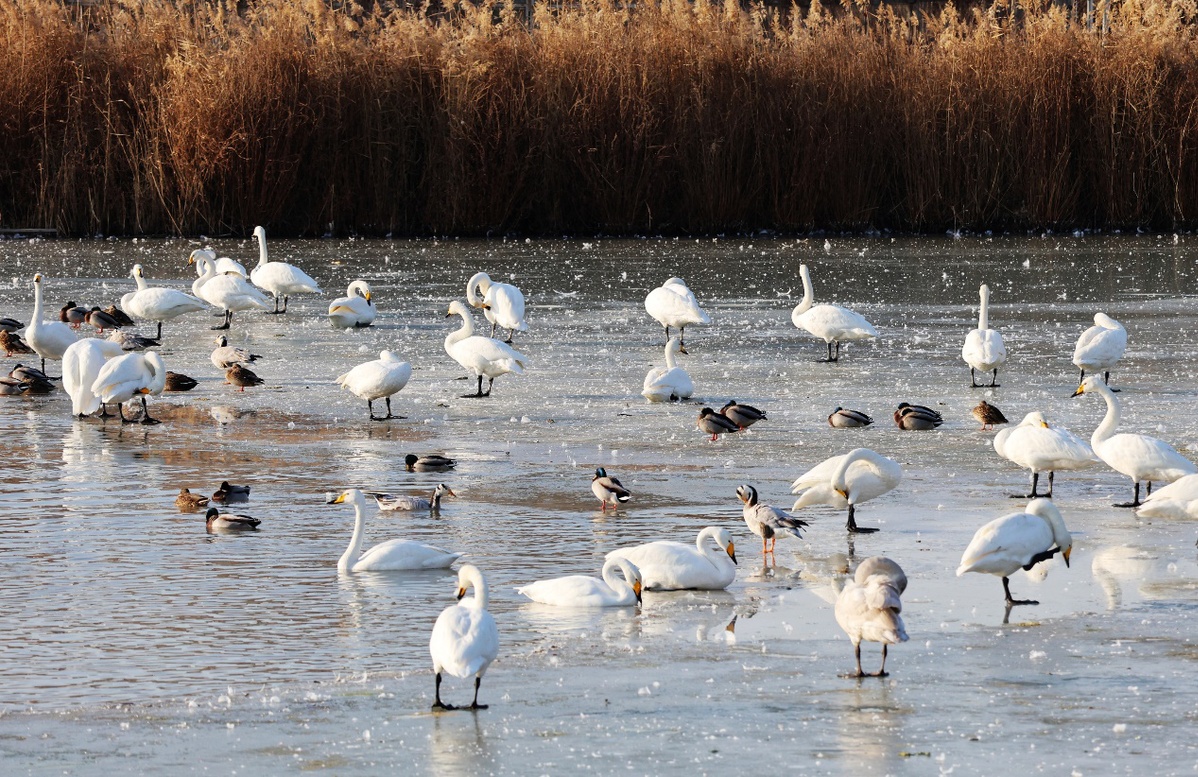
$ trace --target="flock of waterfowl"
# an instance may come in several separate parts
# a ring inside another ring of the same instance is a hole
[[[291,264],[269,261],[264,230],[258,227],[259,263],[248,275],[241,264],[202,248],[188,258],[199,273],[190,293],[148,285],[139,264],[129,273],[138,286],[111,310],[64,305],[58,321],[46,320],[41,273],[33,277],[34,303],[30,324],[0,318],[0,344],[9,356],[31,352],[42,359],[41,371],[18,364],[0,386],[5,395],[52,391],[55,378],[44,374],[46,360],[62,362],[62,380],[77,418],[106,412],[112,403],[126,423],[124,403],[135,399],[141,407],[141,423],[152,424],[145,397],[193,387],[196,381],[166,370],[161,355],[149,349],[162,337],[162,325],[182,315],[219,308],[224,331],[230,328],[235,313],[254,310],[285,315],[289,295],[323,292],[312,278]],[[1117,433],[1121,405],[1107,382],[1128,341],[1123,326],[1101,312],[1079,339],[1072,361],[1082,373],[1076,395],[1097,394],[1106,402],[1106,416],[1088,443],[1035,412],[994,436],[995,452],[1032,473],[1028,507],[995,519],[977,530],[956,571],[1000,576],[1008,606],[1037,602],[1012,598],[1009,576],[1060,554],[1068,565],[1073,542],[1060,512],[1051,500],[1055,472],[1089,467],[1101,461],[1134,481],[1132,506],[1148,517],[1198,516],[1198,475],[1194,465],[1162,440],[1139,434]],[[609,551],[600,578],[575,575],[527,583],[517,591],[533,601],[560,606],[636,606],[645,591],[726,588],[736,578],[735,544],[728,528],[703,527],[692,544],[665,540]],[[747,483],[735,489],[748,530],[761,539],[763,556],[772,557],[778,537],[799,537],[811,524],[793,513],[818,504],[845,510],[848,533],[876,532],[857,523],[857,507],[895,489],[904,477],[901,464],[869,448],[857,447],[812,467],[791,484],[797,498],[789,511],[762,503],[755,487]],[[478,273],[467,282],[466,301],[450,301],[446,317],[460,316],[462,326],[445,338],[445,352],[478,381],[472,398],[489,396],[497,376],[524,373],[530,360],[510,345],[513,335],[528,329],[521,290]],[[474,709],[482,677],[499,652],[498,628],[487,610],[488,584],[476,566],[464,564],[458,574],[458,599],[473,587],[474,598],[445,609],[435,623],[430,643],[436,681],[435,707],[448,709],[439,695],[443,673],[474,680]],[[908,579],[896,561],[878,556],[863,560],[838,596],[834,615],[854,646],[859,677],[861,641],[881,642],[883,676],[888,646],[908,640],[900,613]],[[380,510],[436,510],[453,491],[442,482],[428,498],[349,489],[327,497],[328,503],[351,505],[356,513],[353,534],[336,567],[342,572],[449,568],[463,554],[413,541],[393,539],[363,549],[366,499],[372,497]],[[644,308],[665,330],[665,365],[646,374],[642,394],[651,403],[692,398],[695,384],[680,363],[685,327],[712,322],[681,278],[671,278],[647,295]],[[794,325],[825,341],[827,362],[840,360],[840,343],[879,336],[861,315],[838,305],[814,304],[810,272],[800,267],[804,293],[791,315]],[[335,378],[337,384],[367,402],[371,421],[396,420],[390,401],[411,379],[412,366],[389,350]],[[970,370],[970,386],[995,388],[1008,354],[1001,334],[989,326],[989,287],[982,285],[978,326],[967,334],[960,354]],[[703,406],[695,426],[713,440],[768,420],[765,411],[731,400],[719,410]],[[357,279],[327,309],[331,324],[345,328],[370,326],[377,315],[368,283]],[[260,356],[218,337],[210,360],[240,391],[262,382],[249,368]],[[618,478],[599,467],[590,485],[604,512],[618,509],[634,497]],[[905,431],[933,430],[944,422],[938,410],[903,402],[894,412],[894,424]],[[209,507],[205,517],[209,530],[254,531],[259,520]],[[865,412],[836,407],[827,420],[836,429],[863,428],[874,422]],[[449,471],[452,458],[409,456],[404,463],[412,471]],[[140,338],[123,331],[122,313],[157,324],[156,338]],[[1008,423],[1000,409],[983,401],[973,412],[985,429]],[[175,502],[182,511],[208,508],[209,498],[183,488]],[[248,498],[248,492],[225,482],[211,499],[224,502]],[[491,336],[475,333],[471,308],[480,308],[491,326]],[[109,337],[79,338],[75,329],[86,324]],[[1048,474],[1048,492],[1038,493],[1042,473]],[[375,415],[376,400],[385,402],[386,415]],[[1148,482],[1146,498],[1141,502],[1140,482]],[[1153,492],[1153,482],[1170,484]],[[493,336],[507,329],[506,341]]]

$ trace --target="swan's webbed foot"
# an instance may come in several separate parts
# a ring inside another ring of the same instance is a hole
[[[162,423],[160,420],[152,418],[148,416],[144,416],[140,422],[143,425],[154,425]]]
[[[858,534],[873,533],[880,531],[880,529],[876,527],[862,527],[854,525],[848,526],[848,533]]]
[[[1002,579],[1004,588],[1005,602],[1009,612],[1010,607],[1018,605],[1037,605],[1040,603],[1036,600],[1017,600],[1012,597],[1009,588],[1009,578],[1003,577]]]
[[[488,709],[490,705],[480,704],[475,702],[470,705],[467,709],[474,711]]]
[[[443,703],[438,700],[430,708],[434,711],[453,711],[458,709],[458,707],[453,705],[447,705]]]
[[[1133,502],[1125,503],[1117,503],[1111,506],[1118,508],[1136,508],[1142,505],[1142,503],[1138,501]]]
[[[229,330],[230,328],[230,323],[231,322],[227,321],[221,325],[217,326],[210,327],[210,330],[214,331]]]

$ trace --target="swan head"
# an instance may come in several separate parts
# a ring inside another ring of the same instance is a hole
[[[729,531],[724,528],[717,528],[711,535],[716,542],[728,555],[735,565],[736,564],[735,547]]]
[[[1083,379],[1080,385],[1071,396],[1076,397],[1088,393],[1102,393],[1105,391],[1109,392],[1099,375],[1090,375]]]
[[[688,352],[678,337],[671,337],[666,346],[666,350],[668,353],[681,354],[688,354]]]
[[[137,278],[142,276],[142,266],[139,264],[134,264],[132,268],[130,273],[130,277]]]
[[[263,226],[256,226],[253,232],[254,237],[261,241],[265,241],[266,236],[266,232]]]
[[[351,488],[344,491],[339,494],[326,493],[326,504],[339,504],[354,503],[352,504],[364,503],[364,497],[361,491],[355,488]]]
[[[1066,526],[1060,513],[1049,498],[1037,498],[1029,502],[1026,512],[1030,514],[1039,516],[1049,523],[1052,530],[1054,540],[1063,557],[1067,567],[1069,567],[1072,548],[1072,537]]]
[[[758,494],[755,488],[749,484],[745,484],[737,487],[736,492],[738,498],[747,506],[752,506],[758,504]]]
[[[990,296],[990,292],[989,288],[987,284],[981,284],[979,291],[980,299],[984,302],[988,300]]]
[[[446,317],[450,317],[454,315],[459,315],[465,318],[469,318],[469,311],[465,304],[460,300],[453,300],[449,305]]]
[[[463,564],[459,570],[456,597],[459,601],[464,597],[469,587],[473,585],[477,586],[483,579],[480,570],[472,564]]]
[[[36,273],[33,279],[33,283],[36,285],[40,285],[43,277],[40,272]]]

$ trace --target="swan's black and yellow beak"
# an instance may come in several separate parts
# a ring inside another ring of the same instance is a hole
[[[1080,385],[1071,396],[1071,398],[1079,396],[1085,393],[1084,385]]]
[[[461,600],[465,596],[467,588],[463,587],[459,587],[456,596],[457,600]]]
[[[634,592],[637,604],[642,604],[642,584],[640,580],[634,580],[632,587]]]
[[[342,491],[342,493],[334,497],[330,495],[328,497],[326,500],[326,504],[341,504],[345,502],[346,493]]]
[[[729,556],[735,565],[738,563],[735,555],[734,548],[734,542],[729,542],[726,551]]]
[[[1062,551],[1062,555],[1065,561],[1067,568],[1069,568],[1070,564],[1070,558],[1072,547],[1069,548]]]

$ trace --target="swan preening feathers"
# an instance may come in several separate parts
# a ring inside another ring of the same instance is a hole
[[[792,494],[800,494],[791,510],[797,510],[810,505],[823,504],[848,510],[846,528],[851,533],[875,533],[876,528],[859,527],[855,520],[856,505],[875,498],[894,489],[902,479],[903,469],[897,462],[870,449],[858,448],[846,454],[827,459],[801,475],[792,484]]]
[[[901,598],[907,585],[907,577],[899,565],[887,557],[876,556],[865,559],[858,567],[853,576],[846,581],[835,603],[834,614],[837,622],[849,637],[854,647],[856,662],[856,677],[873,676],[886,677],[885,665],[889,645],[908,641],[908,636],[900,614],[902,609]],[[863,640],[882,643],[882,660],[878,672],[868,675],[862,671],[860,644]]]
[[[711,320],[709,315],[701,309],[694,295],[681,278],[673,277],[665,281],[661,286],[650,291],[645,300],[645,309],[651,317],[664,327],[667,343],[670,339],[670,327],[678,329],[679,344],[684,344],[684,330],[687,325],[698,324],[709,324]]]
[[[370,326],[376,318],[376,310],[372,300],[372,290],[368,283],[362,280],[357,280],[349,284],[345,297],[335,299],[329,306],[328,315],[331,325],[338,328],[362,328]]]
[[[487,321],[492,324],[491,338],[493,338],[498,326],[509,330],[509,334],[504,342],[511,343],[515,331],[526,331],[528,327],[524,319],[525,309],[525,301],[522,292],[514,285],[492,281],[486,272],[478,272],[467,281],[466,293],[467,301],[472,307],[481,308]]]
[[[1060,553],[1068,567],[1072,546],[1072,539],[1060,513],[1053,503],[1044,497],[1031,500],[1024,512],[1010,513],[979,527],[964,554],[955,574],[959,576],[971,571],[1002,577],[1005,599],[1007,605],[1038,604],[1035,600],[1014,600],[1009,589],[1009,576],[1019,569],[1029,570],[1035,565]]]
[[[538,603],[558,606],[591,607],[628,606],[641,603],[642,577],[638,568],[625,558],[610,558],[605,561],[601,573],[602,579],[581,575],[572,575],[534,582],[516,589],[518,593]],[[620,570],[624,576],[623,581],[615,575]]]
[[[727,588],[735,578],[736,560],[732,538],[728,530],[718,527],[708,527],[700,531],[694,545],[671,541],[658,541],[612,551],[605,555],[607,559],[626,559],[639,568],[646,590],[679,590],[686,589],[719,590]],[[714,541],[719,549],[712,549],[707,540]]]

